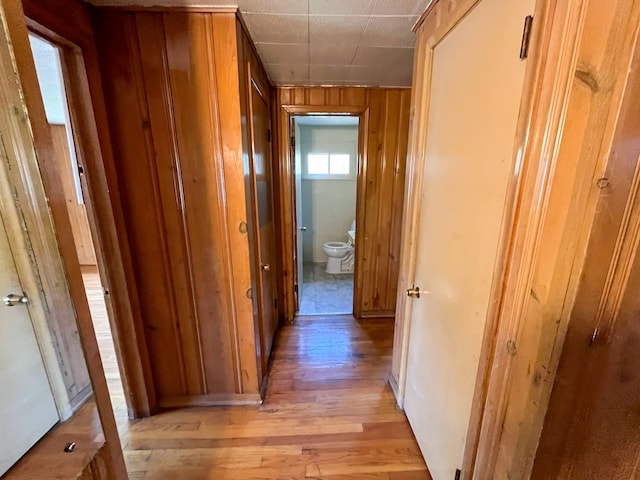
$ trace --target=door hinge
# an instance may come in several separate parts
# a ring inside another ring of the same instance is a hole
[[[295,138],[296,137],[292,136],[290,138],[290,144],[291,148],[295,148]]]
[[[274,309],[276,310],[278,309],[277,300],[275,297],[273,302],[274,304]]]
[[[532,28],[533,16],[529,15],[525,17],[522,37],[521,41],[520,54],[519,58],[523,60],[528,57],[528,53]]]
[[[461,478],[461,471],[460,469],[456,469],[455,476],[454,475],[454,480],[460,480]]]
[[[84,167],[82,165],[78,164],[77,167],[78,173],[80,176],[84,175]]]
[[[271,142],[271,129],[267,129],[267,142]]]
[[[298,285],[296,282],[294,285],[294,293],[297,294],[298,294]]]

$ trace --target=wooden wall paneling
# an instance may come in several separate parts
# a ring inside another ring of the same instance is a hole
[[[60,179],[57,173],[51,137],[39,90],[37,77],[28,39],[28,32],[23,9],[19,1],[3,2],[0,11],[4,17],[5,33],[4,43],[9,54],[12,47],[16,69],[4,69],[5,72],[15,71],[13,82],[16,88],[2,88],[6,95],[14,94],[14,111],[20,111],[22,116],[14,119],[23,126],[13,129],[14,136],[5,138],[5,141],[13,140],[21,144],[23,154],[16,159],[21,171],[14,173],[15,194],[24,195],[22,213],[29,230],[30,244],[41,259],[39,273],[51,315],[69,319],[75,319],[85,363],[83,374],[89,376],[113,468],[114,478],[126,479],[126,472],[119,439],[99,352],[77,259]],[[30,125],[30,131],[25,127],[27,118]]]
[[[197,330],[184,346],[200,345],[206,393],[236,392],[239,387],[235,367],[236,343],[231,325],[235,318],[230,294],[234,280],[230,265],[230,255],[226,223],[223,151],[219,131],[221,114],[216,96],[217,88],[215,46],[217,39],[213,33],[212,17],[207,14],[193,14],[173,12],[164,16],[168,63],[178,150],[181,159],[189,246],[193,265],[199,266],[192,271],[197,318]]]
[[[372,92],[368,98],[369,122],[367,133],[367,141],[366,162],[361,165],[361,171],[358,185],[356,215],[356,247],[355,251],[356,263],[354,282],[354,315],[358,318],[362,317],[364,311],[370,310],[374,311],[381,306],[379,293],[375,285],[376,280],[375,276],[378,259],[383,253],[376,249],[375,239],[377,234],[385,234],[381,232],[369,231],[366,226],[376,226],[379,213],[379,208],[383,200],[380,196],[382,193],[381,188],[382,176],[386,152],[383,150],[384,136],[383,127],[387,113],[384,93]]]
[[[277,236],[280,240],[280,248],[277,253],[281,260],[281,275],[278,280],[281,285],[278,289],[279,296],[278,303],[282,309],[282,316],[286,322],[293,322],[296,307],[293,289],[294,285],[296,266],[293,261],[293,254],[295,246],[294,196],[293,173],[290,157],[289,136],[290,138],[288,115],[282,111],[282,105],[291,104],[293,89],[276,88],[276,128],[278,141],[274,174],[274,204],[277,208],[276,221],[279,227]]]
[[[522,201],[512,241],[513,259],[508,269],[492,361],[488,365],[490,372],[473,478],[529,477],[572,306],[574,302],[595,207],[593,185],[597,179],[603,152],[608,150],[617,107],[624,83],[632,41],[625,28],[612,27],[611,22],[637,21],[637,13],[630,2],[618,2],[612,13],[610,3],[573,1],[561,5],[541,3],[536,16],[542,23],[538,48],[546,54],[538,65],[532,94],[534,107],[530,121],[530,141],[523,151]]]
[[[197,329],[196,298],[189,293],[194,290],[190,246],[187,241],[188,236],[183,179],[183,166],[178,152],[177,137],[173,121],[173,96],[169,82],[169,69],[162,13],[134,13],[135,23],[139,39],[141,69],[148,109],[148,120],[153,143],[154,158],[153,166],[158,184],[157,189],[166,237],[167,247],[170,254],[166,257],[169,263],[171,286],[175,300],[175,313],[183,353],[186,387],[184,394],[191,395],[201,394],[205,391],[199,333]],[[184,292],[180,296],[175,292]]]
[[[255,345],[254,310],[247,292],[251,285],[248,239],[240,225],[247,220],[244,182],[242,125],[238,63],[239,51],[235,13],[196,13],[183,11],[129,12],[102,10],[96,16],[101,52],[104,56],[103,76],[110,105],[111,128],[119,164],[119,180],[132,248],[154,378],[161,406],[257,402],[259,389]]]
[[[81,152],[86,174],[81,179],[85,196],[89,201],[88,218],[92,228],[94,244],[99,244],[97,259],[99,265],[103,287],[111,293],[105,298],[110,320],[129,412],[132,417],[149,415],[155,403],[155,399],[136,287],[117,181],[100,72],[90,15],[90,8],[82,2],[74,0],[58,0],[47,2],[23,0],[29,27],[61,48],[63,57],[63,66],[70,82],[68,100],[71,106],[72,122],[81,127],[74,130]],[[60,16],[59,11],[66,11],[68,15]],[[106,256],[100,252],[110,252]]]
[[[227,236],[231,261],[229,268],[229,278],[235,315],[232,321],[235,332],[235,347],[237,354],[238,393],[254,395],[258,393],[259,383],[256,358],[256,343],[253,304],[246,294],[251,285],[251,273],[248,236],[240,227],[242,222],[247,222],[246,197],[247,193],[243,187],[245,174],[242,145],[243,145],[240,101],[242,80],[239,74],[240,51],[245,49],[237,40],[238,23],[236,15],[231,13],[225,14],[213,14],[213,26],[216,37],[214,48],[216,62],[217,96],[219,100],[220,122],[221,128],[220,132],[224,153],[223,160],[225,184],[229,185],[226,189],[226,224],[228,229]]]
[[[572,147],[581,148],[593,141],[584,135],[587,124],[599,131],[614,123],[615,131],[610,147],[600,149],[606,155],[597,169],[596,182],[590,182],[591,195],[597,198],[593,225],[589,233],[589,242],[574,306],[572,310],[535,461],[532,478],[568,478],[568,472],[578,478],[633,478],[637,477],[638,441],[635,417],[638,383],[634,373],[637,369],[637,331],[635,317],[639,307],[636,294],[640,271],[637,253],[640,224],[638,191],[640,183],[638,139],[639,112],[636,107],[640,93],[640,50],[638,42],[639,12],[620,2],[618,6],[624,14],[599,10],[586,18],[586,32],[596,25],[601,33],[588,36],[589,52],[583,52],[581,58],[600,59],[604,75],[598,76],[598,84],[605,92],[616,91],[614,85],[619,82],[624,84],[624,96],[619,106],[615,96],[610,103],[606,101],[607,93],[599,95],[600,88],[594,89],[577,76],[572,87],[575,93],[581,92],[569,112],[575,113],[578,106],[590,105],[577,133],[581,142]],[[604,43],[619,55],[602,54],[604,36],[614,40]],[[609,14],[605,25],[615,24],[609,30],[600,30],[605,14]],[[633,57],[628,56],[627,43],[635,40]]]
[[[363,115],[360,122],[368,116],[360,144],[360,182],[358,186],[357,228],[356,273],[354,292],[354,312],[358,317],[393,316],[395,308],[400,249],[400,233],[405,172],[406,147],[408,135],[410,90],[352,87],[283,87],[277,89],[277,118],[279,139],[289,138],[288,115],[304,113],[342,113]],[[292,293],[294,270],[293,259],[294,219],[291,203],[293,199],[292,175],[288,145],[278,145],[279,156],[276,195],[280,228],[281,248],[279,255],[284,259],[280,290],[280,303],[284,305],[284,317],[289,321],[293,319],[295,307]]]
[[[60,173],[72,230],[79,261],[81,265],[96,265],[97,261],[92,241],[91,233],[86,209],[84,204],[79,204],[77,198],[76,189],[65,125],[60,125],[50,124],[51,135],[58,163],[58,169]]]
[[[188,391],[178,330],[174,320],[177,306],[172,287],[172,280],[168,266],[165,230],[155,176],[155,164],[146,103],[134,14],[103,10],[96,18],[96,35],[103,73],[105,96],[108,108],[110,130],[113,143],[114,159],[124,218],[131,249],[131,259],[135,275],[154,386],[158,397],[182,395]]]

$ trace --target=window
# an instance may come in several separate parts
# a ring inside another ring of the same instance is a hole
[[[344,153],[309,153],[307,156],[306,177],[311,178],[353,178],[355,168],[352,168],[351,155]]]

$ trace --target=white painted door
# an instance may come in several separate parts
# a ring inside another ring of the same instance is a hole
[[[3,302],[0,306],[0,477],[29,450],[58,420],[58,414],[43,362],[26,305],[5,306]],[[2,219],[0,216],[0,293],[3,298],[10,293],[23,295]]]
[[[300,140],[300,127],[293,117],[294,128],[293,131],[295,142],[294,160],[295,174],[295,187],[296,209],[296,224],[298,228],[297,233],[297,258],[298,280],[298,309],[300,306],[300,301],[302,294],[304,284],[303,277],[303,245],[306,228],[303,223],[302,212],[302,164]]]
[[[423,292],[420,299],[414,299],[410,331],[404,408],[434,480],[454,480],[456,468],[461,468],[482,340],[502,225],[507,183],[514,171],[514,142],[526,63],[518,58],[525,15],[533,14],[534,0],[483,0],[434,49],[427,137],[426,160],[420,209],[420,224],[415,283]]]

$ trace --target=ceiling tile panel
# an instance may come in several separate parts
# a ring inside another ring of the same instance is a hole
[[[369,15],[375,0],[309,0],[309,15]]]
[[[412,65],[408,64],[406,65],[398,66],[388,69],[387,72],[384,83],[384,85],[389,86],[393,86],[406,87],[411,86],[412,82]]]
[[[391,66],[406,64],[412,65],[414,48],[390,47],[375,47],[359,46],[353,60],[353,65],[370,65],[374,66],[382,63]]]
[[[399,15],[420,16],[425,10],[431,2],[431,0],[376,0],[375,4],[371,12],[371,15]]]
[[[242,12],[247,13],[254,13],[299,14],[308,14],[308,5],[306,1],[302,0],[237,0],[237,4]],[[227,0],[225,4],[234,3]]]
[[[350,66],[347,78],[350,83],[375,86],[376,85],[385,85],[384,81],[387,74],[387,68],[383,66]]]
[[[370,17],[364,36],[363,36],[361,44],[367,46],[409,47],[412,40],[415,35],[411,29],[417,18],[408,16],[387,16],[385,17]]]
[[[364,16],[309,16],[309,40],[312,45],[358,45],[363,35],[363,33],[367,25],[368,17]]]
[[[308,40],[308,20],[306,15],[285,15],[248,13],[243,15],[245,22],[254,42],[259,43],[307,44]]]
[[[357,45],[340,45],[338,46],[312,43],[310,46],[310,57],[309,59],[311,64],[340,65],[350,65],[353,59],[357,49]]]
[[[350,67],[347,65],[310,65],[310,78],[317,80],[319,84],[334,84],[344,82],[347,78]]]
[[[309,46],[306,44],[283,44],[261,43],[257,43],[256,46],[258,53],[264,63],[275,64],[305,64],[309,63]]]
[[[266,64],[265,67],[271,79],[278,84],[294,84],[299,81],[309,81],[309,66],[305,64],[301,65],[290,65]]]

